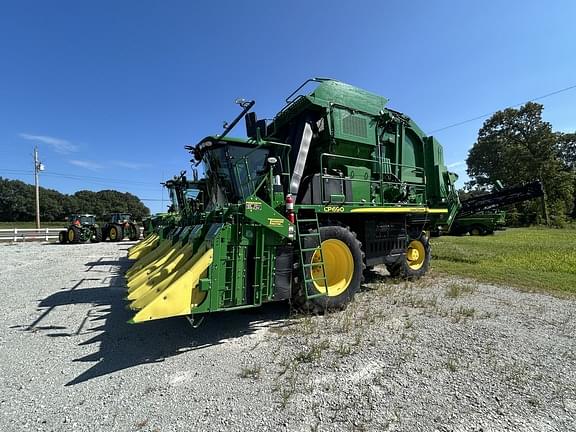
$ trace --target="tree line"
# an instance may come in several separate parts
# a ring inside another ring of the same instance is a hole
[[[149,215],[150,211],[137,196],[129,193],[124,193],[113,190],[104,190],[97,192],[85,190],[79,191],[71,195],[63,194],[55,190],[40,187],[40,217],[43,222],[64,221],[69,214],[76,213],[94,214],[99,220],[109,213],[118,212],[131,213],[135,219],[139,220]],[[12,180],[0,177],[0,221],[14,222],[19,221],[35,221],[35,195],[34,186],[18,180]]]
[[[552,223],[562,226],[568,220],[576,218],[576,133],[569,133],[554,131],[551,124],[542,119],[543,104],[529,102],[519,108],[509,108],[495,113],[484,123],[478,134],[478,138],[469,152],[467,160],[467,172],[471,179],[465,186],[465,192],[474,192],[494,184],[499,180],[505,187],[538,180],[544,184],[546,209]],[[541,208],[540,200],[534,200],[516,206],[510,214],[512,222],[539,223],[544,221],[544,214]]]

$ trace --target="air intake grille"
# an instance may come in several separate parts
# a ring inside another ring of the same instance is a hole
[[[346,115],[342,120],[342,132],[345,134],[356,136],[364,138],[367,138],[368,134],[368,129],[367,120],[361,117],[354,115]]]

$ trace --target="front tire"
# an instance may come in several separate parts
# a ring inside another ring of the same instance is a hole
[[[387,266],[388,271],[392,277],[398,277],[412,280],[417,279],[425,275],[429,268],[431,254],[431,250],[429,240],[425,235],[421,235],[419,238],[411,240],[408,245],[404,254],[398,262]]]
[[[67,242],[67,231],[65,230],[59,232],[59,243],[62,244],[66,244]]]
[[[324,226],[319,228],[322,245],[322,251],[309,251],[304,253],[304,263],[308,265],[305,269],[306,280],[316,279],[305,284],[303,280],[300,284],[300,289],[296,300],[307,310],[320,311],[335,309],[343,309],[348,303],[352,301],[362,282],[364,265],[361,244],[357,239],[355,234],[346,227],[340,226]],[[306,236],[302,243],[305,249],[317,246],[316,236]],[[321,258],[324,262],[325,276],[322,272],[322,266],[310,266],[309,264],[320,262]],[[307,299],[305,294],[314,295],[325,293],[327,289],[326,295]],[[325,283],[322,277],[326,277]]]

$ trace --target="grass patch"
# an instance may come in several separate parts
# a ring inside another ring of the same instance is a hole
[[[243,378],[248,379],[252,379],[256,380],[260,378],[262,370],[261,366],[251,366],[249,367],[243,367],[239,374],[240,377]]]
[[[457,298],[466,293],[471,293],[474,291],[474,287],[471,286],[466,284],[458,283],[450,283],[447,288],[446,291],[446,297],[451,298]]]
[[[468,277],[487,282],[500,283],[533,290],[558,291],[576,293],[576,231],[568,229],[532,228],[515,228],[484,237],[463,236],[465,237],[445,236],[432,239],[432,267],[437,272]],[[450,295],[457,297],[455,289]]]
[[[328,340],[324,340],[313,344],[310,348],[300,351],[294,358],[295,362],[300,363],[310,363],[320,359],[324,350],[328,349],[330,344]]]

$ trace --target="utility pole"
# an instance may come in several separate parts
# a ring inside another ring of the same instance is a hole
[[[35,192],[36,214],[36,228],[40,230],[40,216],[39,195],[39,172],[44,170],[43,164],[39,161],[38,156],[38,149],[36,145],[34,148],[34,163],[35,185]]]

